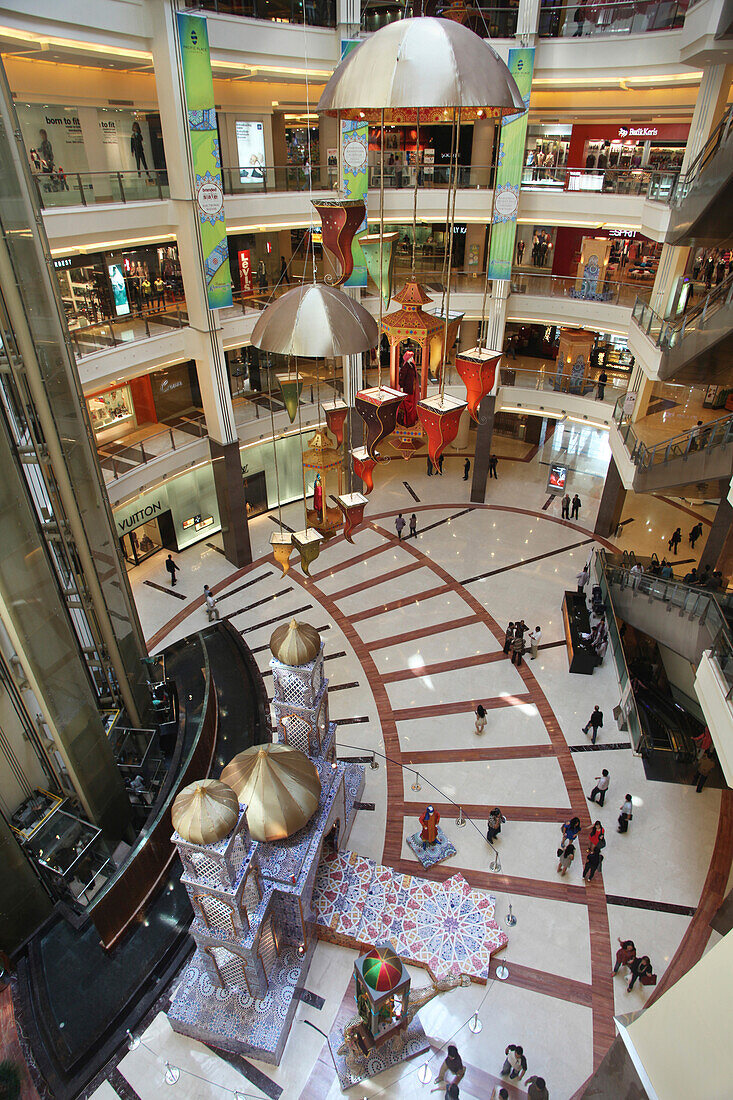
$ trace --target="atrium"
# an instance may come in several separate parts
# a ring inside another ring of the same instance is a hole
[[[0,9],[0,1100],[185,1100],[321,1100],[444,1096],[451,1100],[729,1100],[733,1093],[733,794],[733,23],[724,0],[508,0],[416,5],[374,0],[106,0],[88,4],[25,0]]]

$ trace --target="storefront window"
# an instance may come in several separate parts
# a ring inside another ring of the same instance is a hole
[[[130,429],[136,425],[134,408],[129,385],[122,385],[87,398],[87,405],[93,428],[96,434],[113,426],[124,424],[126,429]]]
[[[120,542],[125,560],[129,566],[137,565],[154,554],[163,547],[158,519],[152,519],[121,537]]]

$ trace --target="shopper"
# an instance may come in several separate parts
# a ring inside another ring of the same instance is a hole
[[[435,1079],[435,1083],[442,1083],[448,1077],[448,1084],[458,1084],[462,1079],[466,1072],[466,1068],[463,1063],[457,1048],[453,1045],[449,1045],[447,1048],[446,1056]]]
[[[179,570],[179,568],[173,559],[170,553],[165,563],[165,567],[169,574],[170,578],[170,583],[173,588],[176,584],[176,574]]]
[[[582,37],[584,24],[587,14],[587,6],[582,2],[574,12],[574,20],[576,27],[573,37]],[[601,167],[599,158],[599,167]]]
[[[570,518],[570,513],[571,499],[569,494],[565,494],[562,500],[561,514],[561,518],[568,519]]]
[[[531,659],[534,660],[538,657],[538,650],[542,634],[540,626],[536,626],[529,634],[529,638],[531,655]]]
[[[603,725],[603,714],[598,705],[595,705],[592,713],[585,727],[582,728],[586,736],[590,727],[593,731],[591,740],[594,745],[597,739],[598,731]]]
[[[596,796],[598,796],[598,805],[603,808],[606,793],[609,789],[610,779],[608,769],[602,769],[601,775],[595,778],[595,784],[588,798],[592,802],[596,802]]]
[[[506,1059],[502,1068],[500,1076],[508,1076],[512,1079],[521,1080],[526,1072],[527,1066],[527,1062],[523,1052],[523,1047],[520,1045],[509,1044],[505,1050]]]
[[[285,259],[284,256],[281,256],[281,265],[279,281],[282,284],[286,284],[290,285],[290,280]]]
[[[627,992],[631,992],[637,979],[644,985],[656,984],[656,978],[653,973],[653,969],[648,955],[633,960],[629,965],[629,969],[631,977],[627,987]]]
[[[604,858],[600,848],[596,846],[587,850],[585,864],[583,872],[583,879],[592,880],[597,870],[599,871]]]
[[[701,537],[703,530],[702,523],[698,523],[691,528],[689,535],[689,541],[690,545],[694,550],[695,543],[699,537]]]
[[[581,830],[581,825],[580,820],[576,815],[567,822],[562,825],[562,837],[560,847],[565,848],[570,843],[574,842],[578,836]]]
[[[479,703],[476,710],[475,732],[478,736],[485,731],[487,719],[486,715],[487,713],[484,707]]]
[[[564,877],[575,857],[575,848],[574,844],[570,843],[564,849],[560,847],[557,851],[558,859],[557,872]]]
[[[617,974],[619,969],[623,966],[630,966],[636,957],[636,950],[633,940],[628,940],[622,941],[619,937],[618,941],[620,946],[616,953],[613,975]]]
[[[505,638],[503,648],[503,652],[505,655],[509,655],[511,649],[514,636],[514,622],[509,622],[505,632]]]
[[[410,517],[409,524],[409,529],[411,538],[416,538],[417,534],[416,523],[417,525],[416,514],[412,513]]]
[[[711,750],[707,750],[698,760],[696,773],[692,781],[696,786],[697,793],[701,792],[710,774],[715,766],[715,757]]]
[[[515,666],[520,667],[522,663],[522,657],[525,650],[523,634],[518,628],[516,628],[514,638],[512,642],[512,654],[511,658],[512,662]]]
[[[680,526],[674,532],[668,543],[668,549],[673,551],[676,557],[677,553],[677,548],[682,538]]]
[[[496,807],[489,813],[487,824],[487,839],[491,844],[500,833],[502,824],[506,822],[506,818],[502,814],[500,807]]]
[[[624,801],[620,808],[620,813],[618,819],[618,833],[627,833],[629,824],[633,817],[633,806],[631,794],[627,793]]]
[[[208,585],[204,585],[204,595],[208,618],[209,622],[214,621],[218,621],[220,618],[220,613],[216,603],[217,603]]]
[[[395,520],[395,526],[398,538],[401,542],[402,538],[402,533],[406,525],[406,523],[401,512]]]
[[[491,1096],[491,1100],[509,1100],[509,1095],[507,1089],[502,1086],[498,1085],[494,1089]]]
[[[537,1076],[533,1076],[527,1080],[527,1094],[528,1100],[549,1100],[549,1095],[544,1078]]]
[[[572,499],[571,516],[572,519],[577,519],[582,505],[581,500],[577,492]]]
[[[438,461],[438,471],[441,477],[443,476],[443,472],[444,454],[441,454]]]
[[[605,831],[600,821],[596,820],[589,831],[588,844],[589,849],[597,847],[602,850],[606,846],[605,835]]]
[[[590,575],[587,564],[577,575],[577,587],[578,593],[583,594]]]
[[[433,464],[431,459],[428,455],[427,460],[427,476],[430,477],[433,475]]]
[[[464,471],[463,480],[466,481],[468,480],[471,464],[470,459],[466,458],[464,465]]]
[[[447,1085],[444,1095],[445,1100],[459,1100],[460,1092],[458,1084],[454,1082]]]
[[[491,454],[489,460],[489,477],[491,478],[498,479],[497,474],[497,468],[498,462],[497,458],[495,454]]]
[[[604,369],[602,370],[598,378],[597,387],[597,400],[603,401],[605,398],[605,386],[607,383],[608,377]]]

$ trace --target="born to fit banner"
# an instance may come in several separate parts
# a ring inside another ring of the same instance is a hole
[[[189,134],[195,182],[196,198],[204,260],[204,269],[209,309],[215,309],[232,305],[232,289],[224,210],[221,164],[206,17],[178,12],[177,22],[182,61]]]
[[[488,274],[489,279],[510,280],[514,247],[521,177],[524,161],[529,102],[534,62],[534,49],[510,49],[508,66],[517,84],[525,105],[524,113],[505,119],[501,129],[498,163],[496,173],[493,222]]]

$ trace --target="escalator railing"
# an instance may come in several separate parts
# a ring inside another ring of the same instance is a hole
[[[624,411],[625,396],[621,396],[614,407],[613,419],[617,423],[619,432],[632,461],[640,470],[648,469],[657,464],[669,462],[694,452],[710,450],[733,442],[733,415],[726,416],[661,441],[649,447],[640,439],[632,423]]]
[[[672,204],[679,207],[701,174],[722,145],[726,144],[731,137],[731,130],[733,126],[733,103],[727,108],[718,124],[712,132],[703,147],[688,167],[684,175],[679,177],[670,198]]]
[[[667,351],[677,346],[687,336],[694,332],[704,331],[707,324],[718,311],[733,302],[733,272],[714,287],[694,306],[685,311],[683,316],[670,319],[662,319],[643,298],[638,296],[632,310],[632,318],[638,326],[660,349]]]

